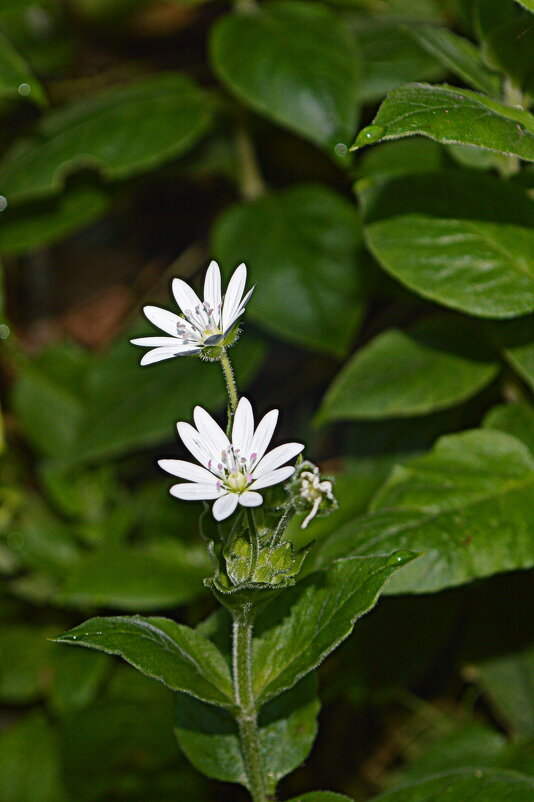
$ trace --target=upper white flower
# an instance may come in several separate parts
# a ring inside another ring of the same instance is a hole
[[[177,426],[179,435],[187,449],[203,467],[183,460],[163,459],[158,461],[159,466],[171,474],[190,481],[172,486],[169,493],[183,500],[215,500],[212,510],[214,518],[220,521],[231,515],[239,504],[248,507],[259,506],[263,500],[259,490],[286,480],[292,475],[295,470],[293,466],[280,467],[303,450],[304,444],[290,443],[279,446],[265,454],[278,420],[278,410],[272,410],[264,416],[255,429],[251,403],[245,398],[240,399],[234,418],[231,441],[212,417],[198,405],[193,412],[196,428],[185,422],[178,422]]]
[[[243,262],[235,270],[229,282],[223,303],[221,292],[221,276],[218,264],[212,260],[206,273],[204,285],[204,299],[202,303],[194,290],[183,279],[173,278],[172,291],[175,299],[182,312],[182,316],[156,306],[145,306],[143,310],[149,321],[170,336],[165,337],[159,336],[137,338],[130,340],[133,344],[150,348],[141,359],[142,366],[177,356],[199,354],[204,347],[219,344],[230,331],[242,313],[253,291],[254,287],[243,297],[247,274],[246,266]]]

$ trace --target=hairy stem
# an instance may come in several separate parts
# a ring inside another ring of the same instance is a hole
[[[248,581],[251,581],[256,569],[259,550],[259,542],[257,529],[253,510],[248,507],[246,509],[248,525],[249,525],[249,532],[251,547],[251,560]]]
[[[270,798],[268,792],[268,786],[259,737],[257,718],[257,709],[252,684],[252,646],[253,612],[246,608],[235,615],[233,626],[233,677],[235,701],[237,708],[236,718],[238,723],[242,750],[247,773],[249,789],[254,802],[267,802]]]
[[[233,369],[225,348],[223,349],[222,354],[219,359],[223,372],[228,394],[231,413],[234,415],[238,404],[238,394]]]
[[[275,548],[281,541],[284,535],[288,525],[295,512],[295,507],[290,501],[287,505],[278,523],[270,544],[271,549]]]

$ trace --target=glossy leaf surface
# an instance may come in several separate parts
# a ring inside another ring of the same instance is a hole
[[[173,690],[186,692],[204,701],[225,707],[231,706],[233,692],[230,674],[225,660],[213,644],[202,635],[186,626],[180,625],[169,619],[133,617],[94,618],[58,637],[57,642],[84,646],[120,656],[143,673],[162,682]]]
[[[253,645],[253,681],[255,694],[262,702],[273,697],[291,686],[322,662],[331,651],[350,634],[357,618],[373,607],[383,586],[400,567],[414,558],[413,554],[404,552],[385,557],[351,558],[337,562],[327,570],[314,573],[276,598],[258,618]]]
[[[319,557],[322,561],[350,554],[390,553],[398,549],[409,548],[422,554],[392,580],[387,592],[431,592],[472,581],[477,578],[534,565],[534,547],[529,533],[534,523],[534,507],[532,503],[532,490],[534,486],[534,457],[523,443],[502,432],[486,430],[475,430],[442,437],[431,452],[403,466],[398,466],[375,498],[370,515],[343,526],[320,546]]]
[[[525,110],[513,108],[479,93],[464,89],[458,89],[446,85],[440,86],[425,84],[408,84],[390,92],[382,104],[371,125],[359,132],[354,146],[359,148],[379,141],[417,134],[427,136],[445,144],[459,144],[472,145],[501,153],[515,156],[528,161],[534,161],[534,117]]]
[[[254,9],[222,17],[213,28],[211,43],[212,62],[221,80],[242,100],[258,111],[318,144],[333,148],[338,142],[348,144],[356,126],[360,67],[356,41],[342,19],[323,6],[308,2],[268,2]],[[298,32],[298,47],[293,32]]]
[[[520,226],[496,224],[471,220],[440,219],[421,215],[406,215],[371,224],[367,229],[367,239],[371,249],[382,266],[393,276],[412,290],[426,298],[472,315],[491,318],[505,318],[518,316],[534,310],[534,231]]]
[[[408,332],[392,329],[381,334],[355,354],[335,379],[323,401],[318,417],[320,421],[356,419],[375,419],[426,414],[461,402],[475,394],[491,381],[498,371],[498,367],[476,329],[469,321],[451,317],[431,318],[417,324]]]
[[[179,155],[193,145],[207,129],[211,118],[210,104],[206,95],[184,75],[168,73],[146,78],[133,85],[106,91],[53,112],[37,124],[34,135],[17,141],[6,153],[0,174],[0,189],[10,202],[17,203],[53,194],[61,189],[68,174],[83,168],[95,169],[108,179],[119,180],[151,168]]]

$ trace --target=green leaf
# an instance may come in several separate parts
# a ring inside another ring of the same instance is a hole
[[[520,3],[523,7],[530,11],[534,13],[534,0],[516,0],[516,2]]]
[[[359,132],[353,149],[381,141],[419,134],[446,144],[460,144],[471,145],[497,152],[515,156],[528,161],[534,161],[534,117],[526,111],[512,107],[479,93],[446,85],[435,86],[422,83],[414,83],[392,90],[382,104],[371,125]]]
[[[207,553],[205,560],[198,561],[198,551],[195,555],[196,561],[178,561],[150,554],[145,550],[118,544],[105,544],[103,548],[80,559],[68,576],[58,596],[58,601],[65,605],[109,607],[122,610],[135,609],[145,611],[175,606],[191,600],[203,592],[202,579],[210,573],[210,564]]]
[[[444,71],[434,58],[417,45],[406,30],[402,28],[397,17],[390,18],[363,13],[348,20],[356,33],[363,60],[360,95],[363,102],[379,102],[390,90],[408,82],[419,80],[443,80]]]
[[[21,206],[8,206],[2,214],[2,224],[0,228],[0,252],[7,254],[20,254],[41,246],[49,244],[86,225],[102,215],[108,207],[111,199],[103,190],[95,186],[69,187],[67,191],[56,199],[51,199]]]
[[[40,106],[45,106],[47,102],[42,85],[33,74],[26,62],[4,35],[0,32],[0,98],[27,98]]]
[[[482,221],[443,219],[414,214],[389,219],[371,224],[366,230],[367,240],[373,253],[383,267],[400,282],[424,297],[448,307],[481,317],[504,318],[522,315],[534,310],[534,265],[531,260],[534,244],[534,231],[520,226],[497,224]]]
[[[268,704],[262,709],[259,720],[259,736],[266,770],[272,790],[276,787],[278,780],[299,766],[307,757],[316,735],[319,702],[316,696],[317,682],[315,675],[311,674],[296,686]],[[222,781],[239,783],[247,787],[247,774],[241,750],[238,728],[234,719],[227,711],[219,710],[181,694],[176,701],[176,732],[181,748],[194,766],[208,776]]]
[[[534,455],[534,407],[525,403],[512,403],[510,404],[503,404],[492,408],[484,420],[484,427],[501,430],[511,435],[524,442]]]
[[[353,523],[344,525],[319,548],[319,558],[323,564],[331,559],[352,554],[390,553],[406,547],[423,553],[420,557],[393,579],[388,592],[432,592],[471,581],[478,578],[534,565],[534,546],[529,533],[534,522],[532,491],[534,484],[534,457],[523,443],[502,432],[487,430],[475,430],[442,437],[430,453],[394,469],[389,479],[375,498],[371,514]]]
[[[231,676],[223,656],[210,641],[198,632],[169,619],[133,617],[94,618],[60,636],[56,640],[61,643],[84,646],[120,656],[143,673],[162,682],[175,691],[182,691],[212,704],[230,708],[233,704],[233,692]]]
[[[472,87],[492,96],[499,96],[501,91],[501,78],[486,67],[483,61],[479,50],[471,41],[447,29],[431,25],[418,25],[406,29],[425,50],[432,55],[450,72]]]
[[[34,712],[19,720],[13,725],[2,730],[0,734],[0,797],[3,802],[27,802],[32,799],[41,802],[67,802],[67,797],[62,786],[60,776],[60,758],[54,732],[42,713]]]
[[[528,100],[525,104],[522,95],[534,91],[534,77],[532,71],[532,54],[534,47],[534,32],[531,15],[510,0],[475,0],[475,26],[478,38],[482,41],[483,52],[487,62],[506,74],[513,89],[510,105],[519,104],[528,106]],[[505,87],[505,91],[509,92],[511,87]]]
[[[253,682],[255,694],[260,701],[266,701],[290,687],[320,664],[351,632],[356,620],[375,605],[382,587],[395,572],[416,556],[408,551],[385,557],[351,558],[334,563],[328,570],[314,573],[276,598],[258,618],[253,645]]]
[[[269,195],[251,203],[234,206],[224,213],[216,225],[213,237],[214,253],[228,269],[243,260],[249,265],[252,281],[259,281],[249,312],[262,326],[285,339],[324,352],[342,355],[348,348],[362,314],[362,289],[357,253],[360,243],[360,224],[358,214],[353,205],[326,187],[311,185],[301,185]]]
[[[464,769],[421,779],[376,797],[376,802],[432,802],[449,797],[460,802],[499,802],[529,802],[534,792],[534,780],[516,773],[483,769]]]
[[[323,423],[334,420],[369,419],[421,415],[457,404],[476,394],[496,376],[498,368],[477,327],[468,320],[447,316],[429,318],[417,323],[408,333],[393,328],[381,334],[355,354],[338,375],[326,394],[317,419]]]
[[[340,17],[320,4],[300,2],[269,2],[249,11],[225,15],[213,27],[210,45],[212,63],[219,77],[237,97],[264,115],[316,143],[333,149],[336,144],[349,142],[357,122],[360,67],[356,40]]]
[[[208,128],[211,118],[210,104],[207,95],[182,74],[160,74],[136,81],[133,85],[105,91],[52,112],[38,123],[33,135],[14,144],[5,154],[0,179],[3,193],[10,203],[18,203],[57,193],[63,186],[67,175],[83,168],[94,168],[109,180],[119,180],[153,168],[181,154],[193,145]]]
[[[501,350],[505,359],[530,388],[534,390],[534,317],[524,317],[516,320],[493,323],[488,325],[490,337]]]

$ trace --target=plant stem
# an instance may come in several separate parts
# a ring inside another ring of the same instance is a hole
[[[249,529],[251,548],[251,561],[248,581],[251,581],[256,568],[259,550],[258,534],[253,510],[247,506],[246,510]]]
[[[288,503],[279,521],[270,544],[271,549],[275,548],[280,542],[295,511],[295,507],[292,503]]]
[[[233,626],[233,677],[235,702],[238,709],[236,717],[239,728],[242,750],[248,778],[249,789],[254,802],[269,802],[268,787],[259,737],[257,719],[257,709],[252,684],[252,647],[253,613],[249,608],[244,608],[235,615]]]
[[[227,389],[232,416],[235,412],[238,404],[238,396],[236,383],[232,366],[226,351],[226,349],[223,349],[222,354],[219,359],[222,369]]]
[[[249,133],[244,122],[237,125],[235,136],[235,144],[238,156],[240,176],[240,192],[243,200],[248,201],[254,200],[265,194],[266,190],[265,183],[260,170],[256,155],[255,148]]]

